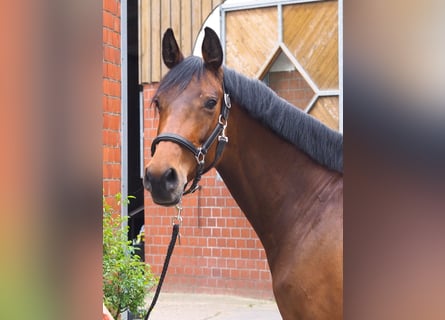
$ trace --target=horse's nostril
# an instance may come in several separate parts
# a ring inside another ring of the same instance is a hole
[[[167,191],[173,191],[177,188],[178,182],[178,176],[176,170],[172,168],[170,168],[164,173],[163,178],[163,179],[165,183],[165,187]]]
[[[143,182],[144,187],[148,190],[151,191],[151,182],[152,178],[149,170],[146,167]]]

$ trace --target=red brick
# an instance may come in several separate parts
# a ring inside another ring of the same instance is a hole
[[[108,11],[104,11],[103,14],[103,26],[111,31],[113,31],[119,33],[120,31],[120,18],[114,14]]]
[[[103,8],[104,10],[109,12],[115,15],[119,14],[119,10],[118,1],[114,0],[103,0]]]
[[[116,146],[114,147],[120,146],[120,133],[116,131],[104,130],[103,131],[103,144],[109,146]]]
[[[107,164],[103,164],[103,178],[108,178],[113,179],[111,178],[119,179],[121,175],[121,165],[119,164],[115,164],[105,163]]]
[[[251,258],[254,259],[264,259],[264,257],[262,257],[260,250],[251,250],[250,253]]]
[[[227,241],[231,240],[230,237],[230,229],[228,228],[223,228],[221,233],[222,237],[229,239]]]
[[[245,279],[249,279],[250,275],[250,270],[240,270],[240,278]]]
[[[120,123],[121,119],[120,115],[111,114],[107,113],[104,113],[103,116],[103,128],[106,129],[114,130],[118,131],[120,128]]]
[[[113,47],[118,48],[120,45],[120,34],[114,31],[106,28],[103,28],[103,44],[112,46]]]
[[[120,64],[121,57],[120,56],[120,49],[118,48],[112,47],[108,45],[104,45],[103,50],[104,61],[110,62],[116,64]]]
[[[225,200],[227,199],[220,197],[218,198],[216,198],[216,206],[221,207],[225,207],[226,202]],[[215,189],[217,194],[218,192],[218,196],[220,191],[220,190],[215,188],[214,191]]]
[[[117,80],[120,79],[121,73],[121,69],[120,65],[115,64],[107,62],[103,63],[103,76],[106,78],[113,79]]]
[[[107,181],[109,180],[104,180],[103,183],[103,191],[105,196],[113,196],[120,192],[120,180],[113,180]]]
[[[105,112],[116,113],[116,114],[120,113],[121,106],[121,102],[120,98],[116,97],[106,96],[104,94],[103,99],[103,111]]]
[[[120,162],[121,158],[121,152],[120,148],[114,148],[106,147],[104,146],[102,151],[103,157],[103,162]]]
[[[239,229],[231,229],[231,236],[234,238],[239,238],[241,235],[241,230]]]
[[[240,258],[241,256],[241,250],[239,249],[231,249],[230,252],[231,252],[230,256],[233,258]]]
[[[113,23],[114,21],[113,30],[115,30],[115,31],[120,33],[121,23],[121,21],[119,17],[115,17]]]
[[[212,228],[211,233],[213,237],[220,237],[221,235],[221,229],[219,228]]]
[[[246,242],[246,247],[249,248],[255,248],[255,240],[253,239],[247,239]]]
[[[250,236],[251,230],[249,229],[242,229],[241,232],[241,236],[244,238],[249,238]]]
[[[103,82],[103,86],[104,94],[107,95],[115,97],[120,97],[121,91],[121,83],[119,82],[106,79],[104,79]]]
[[[217,226],[223,228],[227,227],[226,226],[226,219],[224,218],[217,218]],[[216,211],[214,208],[213,211]],[[217,212],[219,212],[218,210]]]
[[[103,26],[108,28],[113,29],[114,25],[114,23],[115,15],[111,14],[110,12],[104,11],[103,14]]]
[[[263,280],[269,280],[271,276],[270,277],[270,272],[265,271],[261,271],[260,274],[260,279]]]

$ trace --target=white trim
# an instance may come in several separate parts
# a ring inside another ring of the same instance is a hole
[[[120,45],[121,59],[120,58],[121,66],[121,203],[120,207],[121,211],[121,217],[125,217],[128,216],[128,207],[122,199],[127,199],[128,195],[128,128],[128,77],[127,79],[128,71],[128,61],[127,57],[128,53],[128,48],[127,44],[128,36],[127,23],[128,19],[127,10],[127,0],[121,0],[121,15],[120,19],[121,39]],[[128,320],[128,311],[121,313],[121,320]],[[121,226],[123,229],[127,227],[127,221],[124,219]]]
[[[127,21],[127,0],[121,0],[121,15],[120,20],[121,36],[121,40],[120,44],[121,48],[121,60],[120,58],[121,66],[121,135],[121,199],[126,199],[128,195],[128,146],[128,89],[128,81],[127,77],[128,73],[128,64],[127,57],[128,53],[127,42],[128,38]],[[123,204],[126,201],[121,201],[121,216],[124,217],[128,215],[128,211],[127,206]]]
[[[277,54],[280,49],[280,45],[278,42],[273,49],[271,54],[267,57],[267,59],[263,65],[261,67],[255,76],[255,78],[261,80],[262,76],[264,77],[264,75],[268,72],[271,61],[275,56],[279,56]]]
[[[332,90],[320,90],[319,92],[319,96],[339,96],[340,94],[340,90],[335,90],[336,89]]]
[[[234,11],[247,9],[251,9],[268,7],[280,5],[285,5],[305,3],[327,1],[325,0],[290,0],[286,1],[278,0],[272,1],[274,0],[250,0],[252,1],[247,1],[236,3],[228,2],[224,2],[221,6],[221,11]]]
[[[311,99],[309,103],[308,102],[308,106],[304,110],[305,113],[309,113],[315,104],[315,103],[319,97],[318,93],[317,95],[316,93]]]
[[[278,4],[277,7],[278,30],[278,41],[279,43],[283,43],[283,19],[282,4]]]
[[[140,131],[139,134],[140,144],[139,142],[140,148],[140,178],[143,179],[144,177],[144,164],[145,166],[144,159],[144,94],[143,87],[141,84],[139,92],[139,127]]]
[[[219,12],[220,10],[220,38],[222,43],[223,57],[223,63],[225,66],[226,60],[226,13],[224,9],[223,11],[222,5],[218,7],[220,8]]]
[[[214,8],[203,23],[199,32],[193,45],[192,51],[192,55],[202,57],[202,51],[201,53],[202,44],[204,36],[204,31],[205,27],[209,27],[213,29],[220,38],[221,42],[224,43],[221,36],[222,34],[221,30],[223,26],[221,19],[221,15],[220,4]]]

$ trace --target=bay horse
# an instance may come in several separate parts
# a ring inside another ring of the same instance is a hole
[[[150,191],[154,202],[165,207],[179,203],[183,195],[195,190],[201,176],[213,166],[218,171],[233,197],[253,227],[264,247],[272,277],[273,292],[283,320],[308,319],[343,319],[343,176],[342,135],[280,98],[261,81],[248,78],[222,65],[223,53],[219,38],[212,29],[206,27],[202,48],[202,58],[192,56],[184,58],[171,29],[165,31],[162,42],[162,58],[169,71],[161,81],[152,102],[159,112],[158,135],[152,143],[152,157],[145,169],[143,184]]]

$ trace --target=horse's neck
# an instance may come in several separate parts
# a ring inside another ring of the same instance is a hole
[[[217,169],[235,199],[256,231],[266,249],[278,245],[280,234],[275,231],[293,227],[288,222],[296,222],[298,218],[295,211],[303,210],[318,192],[334,177],[339,177],[339,174],[332,172],[317,164],[305,154],[294,146],[284,141],[251,117],[234,102],[228,121],[227,134],[229,141]]]

